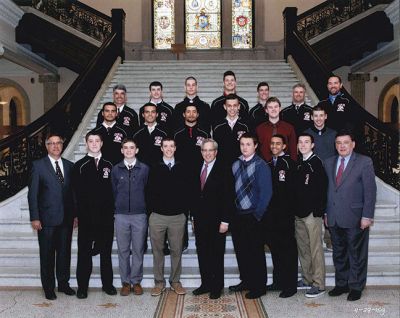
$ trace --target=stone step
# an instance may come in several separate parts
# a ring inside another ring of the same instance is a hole
[[[39,267],[35,266],[27,267],[3,267],[0,273],[0,286],[41,286],[40,279]],[[400,285],[400,279],[397,265],[368,265],[368,278],[367,283],[369,286],[378,285],[385,285],[396,286]],[[198,287],[200,284],[200,276],[198,271],[198,267],[184,267],[182,270],[181,281],[183,285],[188,288]],[[225,269],[225,287],[239,283],[238,270],[234,268]],[[144,268],[144,275],[142,283],[142,287],[152,287],[154,283],[154,277],[151,268]],[[93,271],[91,276],[90,287],[101,287],[100,270],[99,266],[93,266]],[[334,266],[326,266],[326,286],[334,286]],[[71,278],[70,283],[72,287],[77,287],[75,272],[76,274],[76,266],[71,266]],[[118,267],[114,267],[114,284],[117,288],[121,286]],[[268,281],[272,283],[272,267],[267,263],[268,273]],[[165,277],[168,282],[169,268],[165,269]]]

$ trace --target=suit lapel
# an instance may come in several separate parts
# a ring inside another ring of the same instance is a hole
[[[344,180],[348,177],[352,170],[352,168],[356,160],[356,154],[353,152],[350,158],[348,163],[343,172],[340,182],[337,186],[338,189],[342,184],[343,184]]]
[[[57,175],[56,175],[54,167],[53,167],[51,162],[49,158],[48,157],[47,155],[45,158],[45,165],[47,168],[49,172],[55,179],[59,183],[60,181],[58,179]]]

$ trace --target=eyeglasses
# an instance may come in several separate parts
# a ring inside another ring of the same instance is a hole
[[[59,146],[63,144],[63,142],[61,141],[57,141],[59,142],[47,142],[46,145],[53,146]]]

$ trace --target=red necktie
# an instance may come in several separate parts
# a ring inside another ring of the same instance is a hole
[[[339,167],[338,170],[336,177],[336,185],[339,185],[344,169],[345,158],[341,158],[341,162]]]
[[[207,174],[208,165],[206,162],[200,176],[201,188],[202,191],[206,182]]]
[[[189,127],[189,135],[191,139],[192,137],[192,132],[193,128],[191,127]]]

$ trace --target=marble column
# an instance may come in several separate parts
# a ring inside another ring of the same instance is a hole
[[[39,75],[39,82],[44,84],[43,85],[43,100],[44,112],[46,112],[55,105],[58,101],[58,84],[60,80],[60,78],[58,74],[42,74],[44,75]]]
[[[356,101],[363,107],[365,107],[365,82],[370,80],[370,74],[368,73],[349,73],[348,76],[348,80],[350,81],[351,87],[351,94]]]

